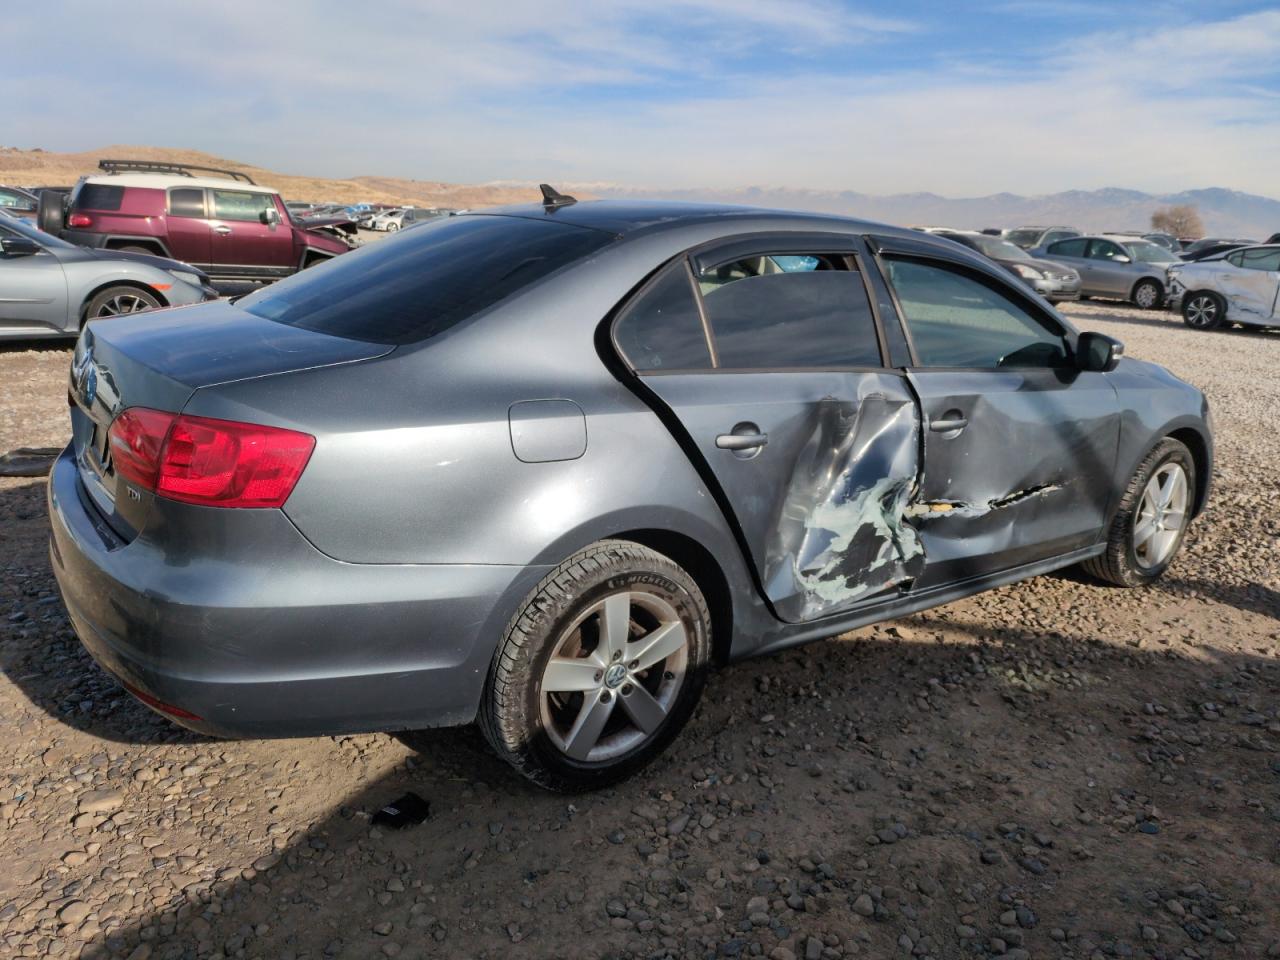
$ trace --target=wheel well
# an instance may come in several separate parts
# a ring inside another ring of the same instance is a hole
[[[1222,316],[1225,318],[1228,308],[1228,299],[1216,291],[1208,289],[1194,289],[1188,291],[1183,295],[1182,302],[1185,303],[1191,298],[1198,295],[1206,295],[1215,298],[1221,306],[1222,310]]]
[[[107,241],[103,248],[117,250],[127,247],[141,247],[147,249],[155,255],[165,257],[170,255],[160,242],[143,238],[114,238]]]
[[[1186,427],[1172,431],[1168,436],[1183,443],[1191,453],[1196,469],[1196,483],[1194,513],[1198,514],[1203,507],[1210,480],[1209,473],[1209,457],[1206,443],[1202,435],[1193,428]]]
[[[120,279],[103,283],[89,292],[85,297],[80,308],[80,321],[84,322],[90,302],[103,291],[115,287],[127,287],[136,289],[156,298],[159,302],[161,307],[167,307],[169,304],[163,293],[148,285],[137,281],[126,279]]]
[[[616,539],[631,540],[665,555],[676,562],[692,576],[702,591],[707,602],[712,621],[713,659],[718,665],[728,662],[732,641],[733,618],[731,596],[727,581],[721,568],[710,551],[697,541],[682,534],[660,530],[634,530],[617,534]]]

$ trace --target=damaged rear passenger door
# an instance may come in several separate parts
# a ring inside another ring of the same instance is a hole
[[[921,557],[914,530],[902,520],[918,471],[919,414],[902,373],[886,367],[881,330],[861,272],[860,241],[849,236],[793,233],[727,241],[678,258],[654,276],[620,314],[613,329],[615,346],[719,499],[776,614],[785,621],[803,622],[843,611],[898,589],[917,573]]]
[[[1069,554],[1098,542],[1113,494],[1119,426],[1118,397],[1106,374],[1080,370],[1074,360],[1074,337],[1053,314],[998,276],[908,240],[873,240],[909,336],[914,364],[908,373],[923,410],[923,469],[918,493],[909,513],[919,531],[927,562],[916,588],[957,582]]]

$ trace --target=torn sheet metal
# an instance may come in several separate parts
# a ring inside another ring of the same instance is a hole
[[[1047,483],[1020,490],[995,498],[973,503],[955,500],[939,500],[913,503],[906,507],[905,517],[915,520],[930,520],[944,518],[978,518],[998,510],[1021,503],[1029,499],[1046,495],[1061,489],[1061,485]]]
[[[781,616],[790,621],[805,621],[841,611],[860,600],[915,578],[924,564],[924,552],[915,530],[906,520],[906,509],[915,490],[919,464],[920,427],[915,406],[910,400],[873,393],[854,402],[826,399],[815,405],[812,431],[795,462],[765,562],[766,587]]]

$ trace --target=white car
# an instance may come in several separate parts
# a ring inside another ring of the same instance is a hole
[[[1239,248],[1217,258],[1177,264],[1169,267],[1169,309],[1180,311],[1187,325],[1197,329],[1210,330],[1230,322],[1257,327],[1280,327],[1280,243]]]
[[[397,209],[385,211],[374,218],[372,224],[374,230],[393,232],[398,231],[402,225],[405,211],[402,207]]]

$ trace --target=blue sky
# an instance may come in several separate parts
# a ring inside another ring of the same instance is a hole
[[[988,4],[819,0],[548,0],[542,3],[438,3],[427,0],[229,0],[190,6],[166,0],[115,3],[51,0],[6,11],[11,37],[40,38],[7,45],[7,143],[74,151],[119,143],[189,147],[290,172],[326,176],[374,174],[460,182],[526,180],[678,187],[756,185],[882,193],[929,191],[955,196],[1121,186],[1160,192],[1215,185],[1278,197],[1276,159],[1280,154],[1280,5],[1232,0],[1125,2],[1005,0]]]

